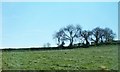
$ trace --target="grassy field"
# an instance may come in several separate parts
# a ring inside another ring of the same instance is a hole
[[[73,49],[59,50],[54,50],[38,51],[28,51],[30,50],[22,51],[4,51],[3,54],[3,60],[2,64],[3,70],[8,70],[6,69],[15,70],[19,69],[32,70],[36,70],[34,69],[41,70],[84,70],[82,69],[91,70],[101,70],[101,68],[104,68],[117,70],[118,68],[118,46],[116,45],[107,45],[105,46],[96,47],[84,48]]]

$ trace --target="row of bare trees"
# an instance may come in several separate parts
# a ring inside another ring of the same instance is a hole
[[[97,45],[101,43],[107,43],[111,41],[113,41],[114,37],[115,37],[115,33],[113,33],[113,31],[109,28],[105,28],[105,29],[98,27],[97,27],[90,31],[88,30],[82,30],[82,27],[79,25],[73,26],[75,25],[70,24],[72,25],[65,26],[67,27],[62,28],[57,32],[54,34],[53,38],[57,40],[57,45],[60,46],[64,46],[65,42],[68,42],[69,40],[69,46],[72,47],[74,42],[77,40],[79,40],[77,41],[83,40],[83,44],[84,42],[86,46],[89,46],[92,41]]]

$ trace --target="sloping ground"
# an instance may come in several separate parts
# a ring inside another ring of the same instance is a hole
[[[4,51],[3,54],[2,66],[4,70],[10,69],[11,70],[29,70],[36,70],[34,69],[41,70],[81,70],[85,69],[90,70],[99,70],[104,68],[105,69],[111,69],[118,70],[118,46],[116,45],[108,45],[104,46],[97,47],[83,48],[72,49],[62,50],[53,50],[37,51],[32,51],[28,50],[22,51]]]

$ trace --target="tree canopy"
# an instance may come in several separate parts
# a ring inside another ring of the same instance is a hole
[[[109,28],[105,28],[105,29],[98,27],[97,27],[90,31],[88,30],[82,30],[82,27],[79,25],[75,25],[75,26],[71,24],[69,25],[58,30],[59,31],[55,33],[53,37],[55,39],[57,39],[57,45],[59,46],[63,45],[62,46],[66,43],[65,42],[69,41],[69,46],[68,44],[69,47],[73,46],[73,44],[75,41],[76,38],[79,42],[81,39],[79,38],[82,38],[84,46],[85,45],[88,47],[89,47],[91,41],[92,41],[97,45],[99,45],[101,43],[107,43],[111,41],[113,41],[113,40],[115,37],[115,33]],[[85,43],[84,45],[84,41]]]

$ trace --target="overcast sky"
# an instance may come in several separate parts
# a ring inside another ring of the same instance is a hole
[[[79,24],[81,25],[83,30],[91,30],[96,27],[100,27],[103,28],[107,27],[111,28],[118,36],[118,7],[117,2],[4,2],[6,3],[2,3],[2,37],[2,46],[5,47],[34,47],[43,46],[43,44],[48,42],[51,43],[52,46],[56,45],[56,41],[54,40],[53,39],[53,34],[60,29],[60,28],[70,24],[77,25],[75,24]]]

